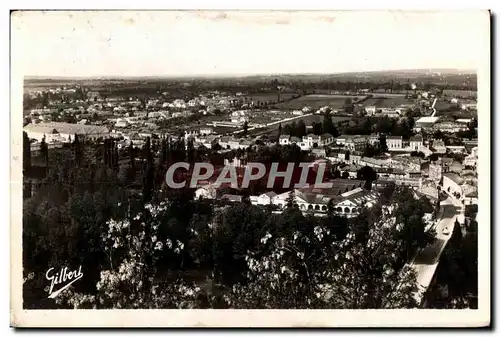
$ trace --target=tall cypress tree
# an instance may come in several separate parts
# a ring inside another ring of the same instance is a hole
[[[109,167],[112,168],[114,164],[113,157],[113,152],[114,142],[112,138],[108,139],[108,159]]]
[[[112,146],[111,149],[111,153],[112,167],[115,171],[116,170],[119,168],[119,161],[118,148],[115,140],[113,138],[111,141]]]
[[[322,132],[325,133],[329,133],[333,135],[334,137],[338,135],[335,135],[336,131],[331,118],[330,113],[331,112],[326,112],[324,116],[322,128]]]
[[[104,139],[103,146],[103,162],[105,167],[108,167],[109,165],[109,144],[108,139]]]
[[[291,208],[295,207],[295,190],[292,188],[286,200],[286,206],[287,208]]]
[[[25,172],[31,168],[31,146],[29,138],[26,132],[23,132],[23,169]]]
[[[152,200],[154,188],[155,184],[154,183],[155,173],[154,166],[151,162],[147,162],[146,164],[145,162],[145,167],[143,179],[143,200],[144,202],[148,202]]]
[[[134,150],[133,142],[131,142],[128,148],[129,164],[129,166],[127,172],[127,176],[126,181],[132,183],[135,181],[136,175],[135,153],[135,148]]]
[[[189,164],[193,165],[195,161],[195,155],[196,157],[195,150],[196,152],[194,145],[194,140],[193,138],[189,138],[188,140],[186,152],[187,152],[187,160]]]
[[[45,140],[45,135],[42,139],[40,146],[40,151],[41,155],[45,162],[45,165],[48,166],[48,146]]]
[[[153,161],[153,155],[151,149],[151,142],[150,137],[147,137],[147,138],[142,150],[142,158],[147,162],[149,163]]]
[[[74,151],[76,161],[77,165],[81,165],[83,154],[83,145],[79,138],[77,134],[75,134],[73,143],[72,143]]]
[[[26,132],[23,132],[23,198],[27,198],[31,197],[32,188],[31,185],[31,181],[29,178],[28,173],[31,167],[31,146],[29,138]]]
[[[154,170],[154,160],[153,155],[151,149],[151,145],[150,138],[148,137],[142,150],[142,156],[145,161],[143,165],[143,201],[147,202],[151,201],[153,195],[154,187],[154,177],[155,179]]]
[[[130,167],[134,168],[135,166],[135,152],[133,144],[132,140],[128,148],[128,152],[130,161]]]

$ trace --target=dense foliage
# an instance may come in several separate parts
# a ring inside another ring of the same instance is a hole
[[[272,207],[258,207],[247,202],[228,204],[201,199],[194,201],[192,189],[169,190],[162,182],[165,167],[178,160],[195,161],[197,157],[211,156],[187,144],[166,140],[148,141],[141,151],[131,148],[118,152],[113,142],[97,143],[83,142],[76,137],[72,145],[45,153],[47,160],[40,160],[46,177],[30,178],[34,194],[24,199],[23,230],[24,308],[33,308],[299,308],[406,308],[416,306],[412,295],[416,277],[405,265],[418,248],[426,244],[428,236],[422,214],[432,212],[432,207],[423,199],[417,199],[406,188],[382,192],[379,205],[364,209],[358,217],[348,219],[334,215],[330,204],[328,217],[320,218],[302,214],[291,200],[283,213],[274,213]],[[47,281],[44,276],[48,268],[76,267],[81,266],[84,277],[54,300],[47,298]],[[245,155],[271,159],[277,149],[265,147]],[[301,160],[301,153],[291,146],[282,151],[293,160]],[[359,174],[369,181],[372,173],[366,170]]]

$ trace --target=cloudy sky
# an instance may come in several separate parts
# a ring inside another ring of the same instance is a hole
[[[487,12],[403,12],[399,11],[371,12],[170,12],[62,12],[18,12],[12,16],[12,58],[26,76],[160,76],[301,73],[326,73],[399,69],[436,68],[476,69],[487,41],[488,17]]]

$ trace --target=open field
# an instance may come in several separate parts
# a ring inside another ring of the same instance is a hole
[[[308,116],[307,116],[299,120],[303,120],[306,125],[311,125],[316,122],[316,123],[320,123],[322,122],[324,117],[321,115],[316,114]],[[345,116],[331,116],[332,118],[333,123],[335,123],[347,120],[351,120],[352,118],[353,117]]]
[[[272,92],[268,93],[261,93],[251,94],[239,96],[239,97],[244,99],[247,98],[254,101],[255,102],[259,101],[264,102],[269,102],[271,103],[278,102],[278,96],[282,100],[289,100],[296,96],[300,96],[300,94],[296,93],[281,93],[278,95],[278,92]]]
[[[240,129],[239,128],[235,128],[223,126],[219,126],[213,127],[215,126],[210,126],[208,127],[212,128],[214,133],[220,135],[221,135],[233,132],[236,130]]]
[[[468,98],[477,97],[477,91],[463,90],[452,90],[446,89],[442,91],[444,96],[454,97],[461,98],[459,97]]]
[[[447,102],[441,99],[438,99],[435,105],[435,109],[439,112],[445,110],[449,110],[454,107],[457,107],[457,104],[452,104],[454,103]]]
[[[318,109],[325,106],[328,106],[333,109],[338,109],[343,108],[345,103],[348,98],[354,101],[363,99],[365,96],[360,95],[356,96],[338,95],[328,95],[317,94],[313,95],[308,95],[297,98],[290,101],[278,104],[277,107],[283,109],[301,109],[307,106],[311,107],[313,109]]]
[[[321,123],[323,120],[323,116],[318,114],[310,114],[304,116],[295,118],[294,120],[284,121],[281,124],[283,128],[286,124],[290,124],[294,122],[297,123],[302,120],[307,126],[309,126],[316,122],[317,123]],[[278,132],[278,124],[272,126],[264,128],[254,129],[256,130],[249,131],[249,135],[254,136],[261,135],[265,135],[271,138],[276,137]],[[353,117],[347,116],[332,116],[332,121],[335,123],[349,120]]]
[[[295,117],[296,116],[290,113],[291,112],[276,110],[262,110],[258,111],[255,111],[248,114],[250,117],[250,123],[259,124],[266,124],[270,123],[289,118]]]
[[[456,110],[452,111],[437,111],[436,116],[450,116],[456,118],[477,118],[477,111],[459,110]]]
[[[398,107],[402,104],[415,104],[415,100],[410,98],[408,99],[403,96],[405,95],[379,95],[381,96],[371,98],[363,102],[363,106],[374,106],[378,108],[394,108]]]

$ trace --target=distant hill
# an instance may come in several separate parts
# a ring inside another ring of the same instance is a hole
[[[324,79],[333,78],[344,78],[348,77],[373,78],[391,76],[414,77],[436,75],[473,75],[477,72],[473,70],[445,69],[435,68],[437,69],[412,69],[390,70],[373,71],[336,73],[323,74],[317,73],[283,74],[258,74],[236,75],[205,75],[175,76],[142,76],[138,77],[122,76],[77,77],[51,76],[50,77],[32,76],[26,76],[25,79],[26,84],[30,84],[40,82],[52,82],[93,81],[134,81],[172,79],[184,80],[205,79],[230,79],[234,78],[247,79],[266,79],[270,78],[295,79],[311,79],[320,78]]]

